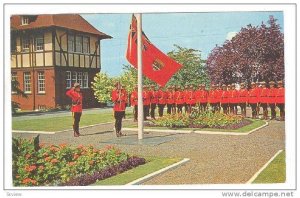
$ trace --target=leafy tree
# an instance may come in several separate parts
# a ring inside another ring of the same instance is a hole
[[[110,101],[111,101],[111,91],[113,90],[114,86],[114,85],[117,80],[116,78],[110,77],[106,73],[98,72],[94,78],[94,82],[90,83],[92,84],[92,89],[94,90],[94,94],[97,100],[101,103],[106,103]]]
[[[264,81],[268,82],[272,80],[275,81],[284,79],[284,35],[280,32],[280,27],[276,22],[276,20],[271,15],[268,22],[268,26],[263,23],[259,26],[254,27],[251,24],[246,27],[241,28],[240,32],[230,40],[226,40],[222,46],[216,46],[211,52],[207,60],[207,66],[210,78],[213,83],[226,83],[224,84],[239,82],[245,82],[249,83],[252,81]]]
[[[177,45],[173,45],[177,48],[168,53],[168,55],[179,63],[181,63],[183,66],[170,80],[167,84],[168,85],[177,85],[181,86],[190,85],[198,86],[200,84],[204,84],[208,85],[209,83],[209,78],[207,74],[207,70],[205,66],[205,61],[201,59],[201,52],[198,50],[187,48],[181,47]]]

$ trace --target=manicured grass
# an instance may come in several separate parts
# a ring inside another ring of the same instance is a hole
[[[135,180],[154,172],[161,169],[180,161],[181,160],[183,159],[178,158],[165,158],[151,157],[147,157],[146,160],[146,164],[142,165],[139,166],[133,169],[112,177],[108,178],[104,180],[97,181],[97,182],[93,184],[93,186],[106,185],[124,185]]]
[[[68,129],[72,129],[73,119],[70,112],[70,116],[55,117],[38,119],[18,120],[13,120],[12,122],[12,126],[13,130],[20,130],[25,131],[23,130],[38,131],[59,131]],[[109,113],[83,114],[81,118],[80,125],[80,127],[97,124],[108,122],[112,122],[114,121],[113,112]],[[126,112],[126,118],[132,118],[132,113],[130,112]]]
[[[236,132],[243,133],[248,132],[254,129],[264,125],[266,122],[262,120],[259,120],[247,119],[252,121],[252,123],[250,124],[245,126],[238,129],[232,130],[225,129],[207,128],[175,128],[159,127],[144,127],[147,129],[160,129],[173,130],[177,131],[176,130],[200,131],[207,131],[218,132],[222,131],[231,132]],[[129,128],[135,128],[137,127],[136,123],[135,125],[126,126]]]
[[[253,182],[254,183],[284,183],[286,180],[286,166],[285,155],[285,151],[283,151],[263,170]]]

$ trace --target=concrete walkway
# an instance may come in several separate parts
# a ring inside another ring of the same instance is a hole
[[[163,138],[167,137],[172,140],[156,145],[146,144],[117,144],[116,146],[124,151],[133,155],[144,156],[176,157],[185,158],[190,158],[189,162],[182,166],[167,172],[148,181],[144,184],[151,185],[176,184],[210,184],[243,183],[247,182],[277,151],[285,148],[285,122],[271,121],[268,126],[246,136],[228,136],[196,134],[172,134],[153,132],[145,134],[145,138],[155,138],[159,137]],[[73,137],[72,131],[68,131],[51,135],[44,134],[40,135],[40,141],[49,144],[56,144],[65,143],[76,146],[80,144],[87,145],[91,144],[99,148],[104,147],[107,143],[115,138],[113,131],[113,124],[106,124],[104,125],[87,128],[81,130],[82,136],[78,138]],[[21,137],[28,138],[35,137],[37,134],[31,134],[13,133],[13,137]],[[129,137],[137,138],[136,132],[126,132]],[[124,126],[132,124],[132,121],[125,121]]]

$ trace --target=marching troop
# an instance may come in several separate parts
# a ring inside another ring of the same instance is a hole
[[[235,84],[225,85],[220,86],[216,85],[211,85],[210,91],[206,89],[204,84],[199,85],[197,89],[192,85],[184,87],[182,90],[180,86],[169,86],[166,91],[160,86],[157,90],[154,85],[152,86],[143,86],[143,98],[144,118],[146,121],[148,116],[155,120],[155,109],[158,108],[158,115],[163,117],[164,109],[167,106],[167,114],[183,113],[183,107],[186,114],[187,113],[191,113],[193,107],[198,107],[199,112],[210,110],[214,112],[220,112],[221,110],[226,114],[237,114],[239,105],[242,115],[246,118],[246,108],[248,104],[251,108],[252,112],[252,118],[256,119],[259,115],[261,107],[262,109],[262,119],[269,119],[268,112],[270,108],[271,114],[270,119],[276,119],[276,107],[278,107],[280,111],[280,120],[285,120],[285,110],[284,106],[285,102],[285,91],[282,81],[278,81],[275,88],[275,82],[272,81],[268,83],[268,88],[266,82],[252,82],[250,89],[247,89],[244,83],[241,83],[238,90]],[[137,121],[137,113],[138,99],[137,86],[131,94],[130,102],[134,109],[134,120]]]

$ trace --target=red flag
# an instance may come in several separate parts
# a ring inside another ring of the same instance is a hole
[[[165,86],[165,85],[169,80],[182,66],[182,65],[176,62],[176,61],[169,57],[154,46],[143,32],[142,35],[142,54],[143,74],[161,86]],[[127,48],[126,57],[130,64],[137,68],[137,22],[135,17],[133,15],[128,38],[128,44]]]

